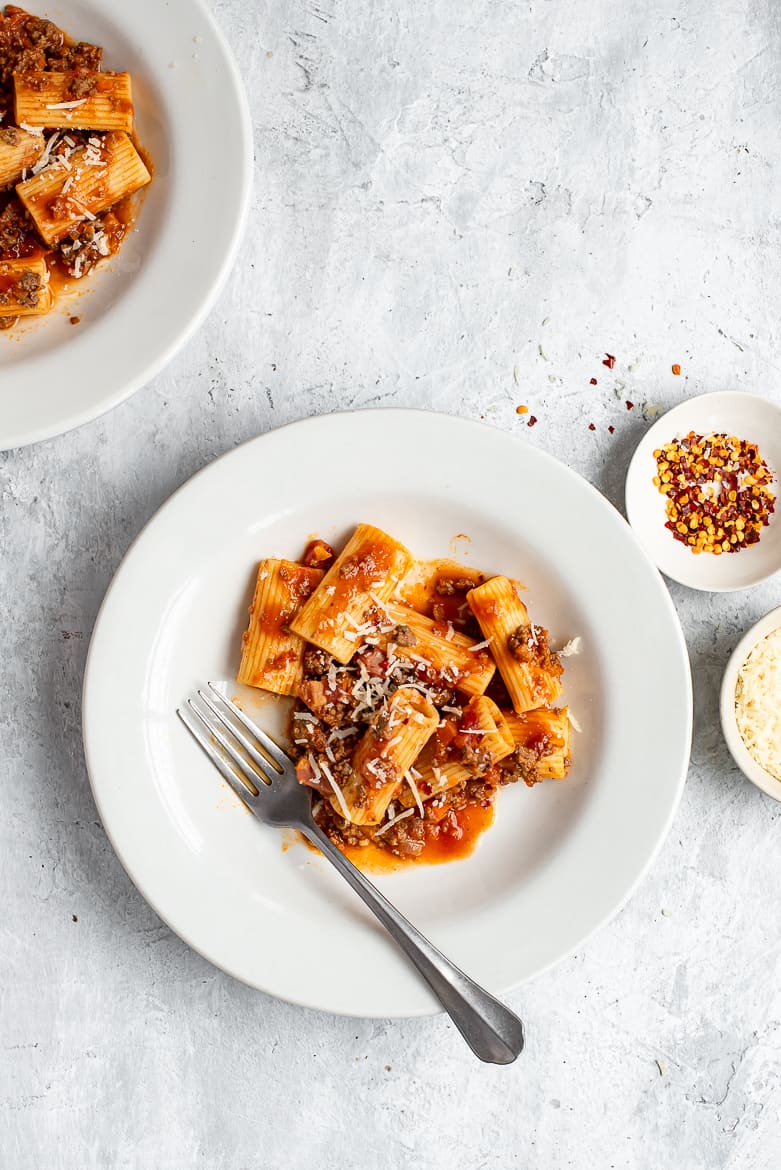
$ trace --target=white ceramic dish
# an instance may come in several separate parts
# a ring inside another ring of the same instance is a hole
[[[284,850],[280,832],[259,826],[235,799],[176,717],[175,709],[197,682],[234,676],[257,562],[264,555],[296,556],[312,532],[338,541],[361,519],[383,526],[423,557],[455,555],[473,565],[523,579],[534,618],[551,629],[555,645],[580,634],[584,651],[567,660],[565,696],[585,730],[574,738],[575,764],[567,781],[501,791],[496,822],[468,860],[380,876],[376,882],[447,954],[498,994],[543,970],[570,952],[623,904],[651,861],[670,824],[684,783],[691,735],[691,684],[685,644],[667,589],[618,513],[591,486],[559,462],[487,427],[422,412],[368,411],[307,420],[249,442],[209,466],[173,496],[136,540],[107,594],[92,639],[85,680],[84,737],[89,772],[101,817],[118,855],[144,896],[179,935],[218,966],[255,987],[305,1005],[358,1016],[407,1016],[436,1010],[434,1001],[328,863],[299,843]]]
[[[143,198],[135,227],[117,257],[86,280],[76,299],[63,300],[51,315],[0,336],[0,449],[5,449],[46,439],[88,421],[122,402],[158,372],[199,326],[211,306],[234,259],[249,202],[252,173],[252,135],[246,99],[232,57],[211,15],[199,0],[134,0],[130,4],[107,0],[30,0],[30,9],[55,21],[76,39],[92,40],[105,47],[105,66],[132,72],[138,137],[153,161],[154,179]],[[68,323],[72,313],[82,317],[78,327]]]
[[[781,625],[781,606],[769,613],[749,629],[735,648],[728,662],[723,676],[720,697],[720,712],[722,729],[726,743],[737,766],[750,781],[775,800],[781,801],[781,782],[760,766],[748,750],[739,732],[735,712],[735,693],[739,672],[752,650],[758,643]]]
[[[777,476],[781,473],[781,407],[764,398],[737,392],[719,392],[692,398],[669,411],[652,426],[638,445],[629,467],[626,480],[626,508],[627,516],[641,543],[658,568],[669,578],[696,589],[714,592],[732,592],[755,585],[781,568],[781,518],[777,510],[758,543],[735,554],[716,556],[709,554],[694,555],[665,528],[665,499],[652,482],[657,470],[652,452],[677,436],[683,436],[692,430],[703,434],[724,432],[756,443],[762,456]],[[774,489],[777,496],[781,490],[777,480]]]

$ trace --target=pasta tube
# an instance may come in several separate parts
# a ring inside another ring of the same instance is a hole
[[[49,284],[49,275],[44,258],[11,260],[0,262],[0,318],[43,315],[51,309],[53,300]]]
[[[432,670],[446,682],[466,694],[483,694],[495,673],[495,665],[490,656],[472,639],[407,607],[390,601],[384,607],[390,625],[406,627],[410,631],[411,639],[396,643],[395,653],[397,657],[415,663],[420,663]],[[395,631],[383,635],[385,642],[394,642]]]
[[[77,72],[58,72],[35,71],[13,74],[16,123],[41,128],[67,128],[106,131],[112,130],[133,132],[133,107],[130,73],[90,72],[81,70]]]
[[[6,187],[20,180],[25,170],[33,166],[43,152],[46,143],[43,135],[30,133],[16,126],[0,127],[0,187]]]
[[[352,775],[341,790],[351,823],[362,825],[380,824],[388,805],[401,786],[404,778],[438,725],[439,717],[435,708],[422,693],[412,687],[400,687],[391,696],[382,711],[375,717],[355,750],[352,762]],[[336,811],[344,815],[344,809],[334,796],[332,803]]]
[[[537,772],[541,778],[564,779],[570,765],[570,724],[567,706],[560,708],[538,708],[519,715],[513,712],[506,712],[504,716],[515,745],[534,752],[538,755]]]
[[[16,192],[32,218],[40,235],[51,247],[82,221],[92,219],[118,201],[151,181],[151,176],[126,133],[110,132],[95,144],[69,151],[67,166],[59,162],[60,156],[55,154],[53,161],[37,175],[17,185]]]
[[[312,593],[323,576],[322,571],[285,560],[266,559],[260,562],[248,628],[243,636],[241,662],[237,678],[238,682],[282,695],[294,695],[303,678],[304,640],[289,630],[289,622]]]
[[[348,663],[361,641],[361,630],[369,631],[373,624],[366,619],[377,609],[377,602],[383,603],[390,597],[413,559],[405,547],[381,530],[366,524],[360,524],[309,600],[291,624],[295,633],[329,653],[342,664]]]
[[[495,576],[467,594],[467,599],[485,638],[489,641],[491,650],[516,712],[520,713],[555,701],[561,693],[560,677],[562,669],[558,656],[548,649],[547,630],[530,623],[526,607],[517,594],[512,582],[507,577]]]

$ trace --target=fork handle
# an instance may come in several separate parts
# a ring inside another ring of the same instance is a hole
[[[482,1061],[503,1065],[512,1063],[524,1048],[524,1034],[522,1021],[502,1003],[478,985],[448,959],[411,924],[349,860],[317,825],[310,823],[297,826],[305,835],[329,860],[387,930],[424,979],[471,1049]]]

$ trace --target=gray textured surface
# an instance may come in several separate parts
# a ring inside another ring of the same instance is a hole
[[[79,692],[90,630],[104,590],[134,535],[174,488],[211,459],[247,437],[295,418],[344,406],[419,405],[485,419],[565,459],[618,502],[628,456],[645,426],[640,407],[715,388],[744,388],[779,397],[776,354],[781,291],[778,207],[781,26],[773,0],[745,4],[626,0],[390,4],[369,0],[220,0],[215,6],[248,80],[256,131],[257,187],[245,252],[209,323],[163,375],[109,417],[53,442],[2,457],[2,817],[0,821],[0,1165],[18,1170],[120,1168],[439,1167],[466,1170],[538,1167],[777,1167],[781,1161],[778,809],[737,774],[720,739],[716,703],[720,670],[742,629],[781,599],[779,580],[742,595],[708,598],[673,588],[690,646],[697,691],[693,762],[681,809],[655,868],[625,911],[570,961],[511,997],[528,1022],[528,1051],[514,1068],[478,1067],[446,1021],[352,1022],[298,1010],[256,994],[216,972],[163,928],[124,875],[96,819],[80,752]],[[540,420],[531,430],[514,413],[525,402]],[[605,349],[619,357],[612,375],[599,362]]]

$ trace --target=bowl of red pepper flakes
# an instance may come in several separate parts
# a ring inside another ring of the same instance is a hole
[[[701,435],[691,430],[685,437],[675,439],[653,452],[658,470],[652,481],[666,500],[666,527],[675,539],[688,546],[693,554],[734,554],[757,542],[775,509],[775,495],[770,486],[775,477],[760,454],[757,444],[726,434]]]
[[[772,399],[734,392],[721,392],[699,396],[682,403],[657,420],[637,446],[626,477],[626,514],[645,550],[663,572],[672,579],[698,589],[721,593],[751,587],[781,569],[781,524],[777,514],[778,472],[781,468],[781,391]]]

